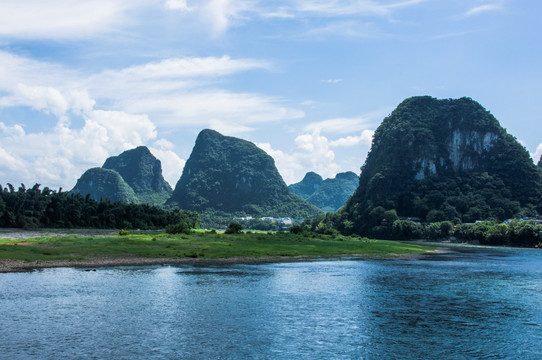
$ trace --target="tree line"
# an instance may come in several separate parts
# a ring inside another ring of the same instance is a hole
[[[484,245],[514,246],[521,247],[542,247],[542,225],[537,225],[536,221],[532,220],[522,221],[516,220],[506,223],[495,221],[485,221],[474,223],[455,223],[451,221],[442,221],[426,223],[399,218],[394,210],[383,210],[374,215],[374,222],[378,221],[378,225],[373,226],[369,233],[360,235],[381,239],[400,240],[431,239],[430,240],[446,239],[453,237],[460,241],[476,241]],[[302,225],[303,230],[332,235],[339,233],[338,229],[345,227],[345,221],[340,213],[329,213],[310,220],[306,220]]]
[[[183,210],[166,210],[145,204],[125,204],[118,202],[113,202],[107,199],[98,201],[91,199],[89,195],[85,196],[69,192],[64,192],[61,187],[58,191],[46,187],[40,189],[41,184],[36,184],[31,188],[27,189],[23,183],[17,190],[13,185],[8,183],[6,187],[0,186],[0,227],[27,228],[116,228],[155,229],[164,228],[168,225],[184,222],[195,228],[200,224],[199,215],[195,212]]]

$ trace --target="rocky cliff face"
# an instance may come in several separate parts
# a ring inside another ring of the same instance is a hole
[[[241,212],[250,215],[305,217],[313,216],[319,213],[318,209],[291,194],[275,166],[274,161],[269,155],[252,143],[241,139],[225,136],[213,130],[202,130],[198,136],[195,145],[172,195],[166,204],[178,206],[183,209],[199,211],[205,211],[210,210],[231,213]]]
[[[123,202],[142,203],[147,203],[153,205],[161,205],[171,196],[172,190],[170,186],[163,178],[162,173],[161,162],[151,154],[147,147],[141,146],[134,149],[126,151],[117,156],[109,157],[101,168],[96,168],[88,170],[78,181],[76,185],[72,191],[84,194],[90,194],[93,199],[106,198],[112,200],[119,197],[115,194],[116,189],[110,181],[114,174],[122,180],[122,188],[129,187],[129,197],[123,196]],[[102,174],[110,174],[107,177]],[[95,169],[101,169],[101,172]]]
[[[358,189],[345,208],[345,218],[355,223],[358,231],[367,230],[363,223],[370,225],[370,213],[376,208],[388,210],[395,209],[400,216],[417,217],[423,220],[439,221],[445,219],[468,222],[485,218],[500,220],[525,212],[532,211],[541,205],[542,189],[540,174],[536,170],[525,149],[501,127],[498,121],[478,103],[468,98],[440,100],[429,97],[415,97],[403,101],[382,123],[376,130],[371,150],[362,169]]]
[[[289,187],[292,192],[297,195],[326,212],[334,212],[343,206],[356,189],[359,181],[358,176],[352,172],[338,173],[335,178],[331,178],[323,180],[321,176],[313,172],[308,172],[300,183],[290,185]]]
[[[85,172],[77,182],[75,186],[71,191],[75,193],[79,193],[85,196],[89,194],[91,198],[97,201],[108,199],[113,202],[132,203],[137,203],[139,202],[133,190],[123,179],[117,172],[109,169],[97,168],[91,168]]]

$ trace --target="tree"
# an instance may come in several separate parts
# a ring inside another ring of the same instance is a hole
[[[239,223],[230,223],[230,224],[227,229],[226,228],[225,234],[237,234],[241,233],[243,228],[242,227]]]

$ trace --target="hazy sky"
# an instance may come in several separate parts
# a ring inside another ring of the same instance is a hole
[[[0,0],[0,184],[24,184],[71,188],[86,169],[102,165],[107,157],[144,144],[162,161],[165,178],[174,186],[201,130],[207,127],[254,142],[274,157],[278,168],[287,183],[299,182],[307,171],[315,171],[327,178],[348,169],[359,173],[376,127],[403,99],[420,94],[443,98],[471,97],[491,112],[538,160],[542,151],[542,0],[294,0],[290,1],[184,0]]]

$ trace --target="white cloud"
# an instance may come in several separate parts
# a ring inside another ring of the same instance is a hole
[[[274,150],[269,143],[258,143],[256,144],[274,158],[277,167],[286,183],[290,184],[300,180],[308,171],[314,171],[325,178],[334,177],[336,173],[340,171],[340,166],[335,161],[335,153],[330,148],[329,140],[317,131],[310,134],[303,134],[296,137],[295,142],[296,147],[292,152],[288,153],[278,150]]]
[[[84,38],[111,31],[127,21],[126,11],[141,5],[142,1],[122,0],[113,1],[105,0],[82,1],[76,0],[58,0],[51,2],[46,2],[38,0],[3,0],[0,15],[0,36],[20,38],[58,38],[63,39]]]
[[[156,158],[157,157],[161,162],[163,172],[163,176],[168,183],[174,188],[182,173],[186,161],[182,159],[176,154],[171,150],[160,148],[150,147],[150,150]]]
[[[166,0],[164,5],[166,9],[184,11],[191,11],[191,9],[189,8],[186,0]]]
[[[374,130],[363,130],[359,136],[349,136],[332,141],[328,144],[332,147],[336,147],[340,146],[344,147],[353,146],[357,145],[361,143],[368,146],[371,146],[374,134]]]
[[[331,36],[336,36],[354,38],[380,38],[388,36],[372,23],[364,23],[357,21],[335,21],[320,27],[315,27],[300,35],[302,38],[319,39],[327,38]]]
[[[542,154],[542,143],[540,143],[537,147],[534,153],[531,153],[531,157],[532,157],[536,165],[538,162],[541,158]]]
[[[357,1],[345,0],[338,0],[334,1],[326,0],[298,0],[296,9],[300,12],[314,13],[323,16],[347,16],[354,15],[377,16],[384,16],[389,14],[392,9],[411,6],[428,1],[429,0],[411,0],[395,2],[384,4],[370,0],[361,0]]]
[[[227,30],[231,26],[232,22],[243,18],[246,12],[254,10],[254,5],[252,1],[242,0],[209,0],[202,8],[204,16],[213,29],[216,34],[220,34]]]
[[[25,134],[24,129],[18,124],[17,124],[13,126],[7,126],[2,122],[0,122],[0,131],[4,134],[8,136],[24,136]]]
[[[2,123],[0,127],[0,142],[4,151],[11,154],[21,165],[18,172],[11,171],[4,165],[0,165],[0,172],[8,178],[19,177],[27,183],[38,181],[51,185],[73,185],[82,172],[92,166],[100,166],[106,157],[114,155],[131,148],[153,142],[155,150],[164,156],[163,163],[164,176],[170,181],[176,177],[185,162],[174,154],[172,144],[159,136],[158,127],[210,127],[229,134],[252,131],[252,124],[302,118],[305,114],[301,111],[285,106],[282,99],[258,94],[232,92],[208,85],[220,78],[255,69],[270,69],[269,63],[251,59],[232,59],[228,56],[199,58],[177,58],[128,67],[118,70],[108,70],[90,76],[67,70],[60,66],[28,59],[0,51],[0,59],[3,65],[0,69],[0,107],[23,106],[56,116],[58,120],[56,126],[40,133],[25,133],[20,125],[8,126]],[[78,121],[72,127],[71,122],[75,117]]]
[[[254,128],[238,124],[239,123],[232,123],[223,121],[216,119],[211,119],[209,122],[208,128],[215,130],[225,135],[232,136],[237,135],[243,133],[250,132],[255,130]]]
[[[97,75],[93,81],[102,81],[106,78],[125,83],[132,79],[136,81],[157,80],[165,80],[189,78],[200,77],[211,77],[224,76],[255,69],[269,69],[271,65],[266,62],[252,59],[232,59],[228,56],[220,57],[196,57],[172,58],[150,63],[128,67],[117,71],[113,70],[109,70]]]
[[[465,13],[465,16],[473,16],[478,15],[483,13],[492,12],[498,11],[502,9],[502,5],[500,4],[494,3],[496,4],[489,4],[477,6],[470,9]]]

